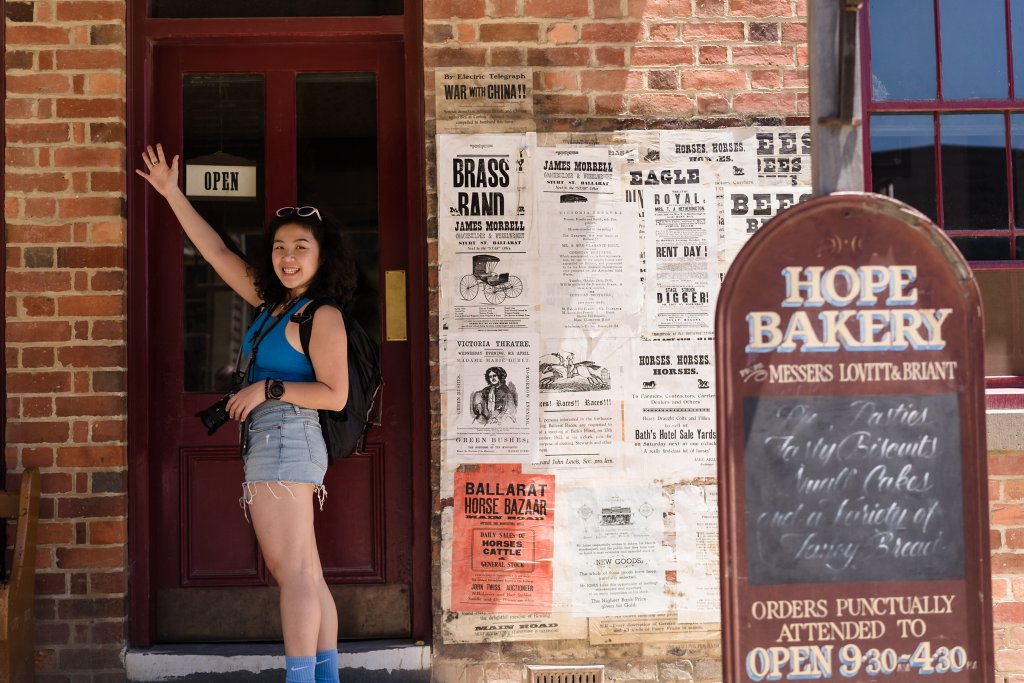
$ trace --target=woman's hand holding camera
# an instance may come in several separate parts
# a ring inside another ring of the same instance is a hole
[[[233,419],[239,421],[244,421],[255,407],[261,404],[266,400],[264,383],[260,381],[241,389],[229,399],[226,408],[229,416]]]

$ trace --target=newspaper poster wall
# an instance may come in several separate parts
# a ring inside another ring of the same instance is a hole
[[[757,185],[744,187],[732,186],[724,188],[724,207],[723,224],[718,252],[718,264],[719,274],[723,277],[739,251],[749,238],[765,223],[783,210],[795,204],[809,199],[812,195],[811,187],[802,185],[776,186]]]
[[[447,415],[445,453],[447,464],[451,467],[463,462],[510,462],[529,463],[537,445],[538,418],[537,405],[537,359],[538,335],[528,333],[482,333],[456,333],[444,340],[446,409]]]
[[[441,259],[439,279],[440,283],[440,312],[442,333],[454,332],[534,330],[534,312],[539,301],[536,257],[521,252],[500,252],[496,253],[455,253]]]
[[[780,126],[757,129],[756,138],[757,176],[760,184],[769,185],[799,185],[808,186],[812,185],[810,130],[808,126]]]
[[[449,613],[442,623],[442,638],[445,643],[469,643],[544,640],[559,640],[582,639],[587,637],[587,619],[569,616],[568,612],[547,614],[481,613]]]
[[[438,236],[440,253],[451,255],[459,253],[525,253],[529,250],[532,227],[532,167],[530,161],[533,134],[451,135],[438,135]]]
[[[719,557],[718,496],[717,485],[685,485],[676,489],[673,503],[676,525],[676,577],[677,619],[684,623],[719,623],[721,617],[719,594]]]
[[[665,612],[669,607],[665,576],[668,560],[664,545],[664,503],[660,487],[641,483],[633,485],[602,482],[602,486],[568,485],[560,487],[557,503],[560,509],[556,547],[563,550],[558,563],[558,570],[569,574],[567,582],[574,614],[580,616],[656,614]]]
[[[533,83],[532,68],[506,68],[488,67],[484,68],[462,67],[450,69],[439,69],[435,71],[435,101],[436,129],[438,133],[478,133],[498,131],[507,132],[524,132],[533,130],[535,125],[533,117]]]
[[[554,525],[555,479],[553,475],[521,473],[519,465],[495,464],[463,465],[455,474],[455,483],[451,587],[451,607],[453,611],[528,613],[547,613],[551,611]]]
[[[642,474],[652,480],[714,478],[717,472],[714,347],[713,340],[709,338],[672,341],[632,340],[625,373],[625,435],[629,447],[625,463],[627,471],[635,475]]]
[[[704,185],[686,184],[682,185],[667,184],[642,187],[643,196],[646,248],[646,267],[644,332],[653,335],[706,335],[712,333],[715,302],[720,281],[717,272],[718,224],[714,188]]]
[[[561,336],[574,333],[584,338],[600,331],[617,330],[627,332],[639,326],[642,304],[639,257],[635,244],[636,208],[619,201],[587,201],[583,202],[547,203],[539,204],[538,231],[541,236],[539,269],[545,276],[546,285],[542,290],[540,330],[546,336]]]
[[[574,147],[553,148],[537,147],[535,151],[535,167],[539,175],[535,185],[538,203],[578,203],[621,200],[621,167],[624,162],[622,158],[610,156],[607,147]]]
[[[661,160],[693,165],[705,162],[715,170],[715,182],[722,184],[746,184],[755,182],[757,175],[755,128],[743,127],[739,128],[705,129],[663,131],[661,138]]]

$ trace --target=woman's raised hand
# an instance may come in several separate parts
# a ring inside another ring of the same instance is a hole
[[[168,192],[173,189],[177,189],[178,169],[178,155],[174,156],[171,164],[167,163],[162,146],[158,143],[155,150],[152,146],[148,146],[142,154],[143,161],[147,168],[148,172],[136,169],[136,173],[145,178],[154,189],[163,196],[167,196]]]

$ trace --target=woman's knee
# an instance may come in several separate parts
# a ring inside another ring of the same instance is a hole
[[[317,567],[306,559],[299,557],[285,556],[272,559],[265,556],[265,560],[270,571],[276,581],[282,585],[289,585],[308,584],[311,588],[319,589],[319,584],[323,579]]]

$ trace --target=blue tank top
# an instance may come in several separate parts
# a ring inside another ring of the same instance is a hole
[[[315,376],[311,362],[305,354],[295,349],[288,341],[285,335],[285,329],[292,315],[311,299],[302,297],[283,314],[283,319],[271,328],[259,344],[251,378],[254,383],[270,378],[286,381],[308,382],[315,381]],[[271,315],[271,308],[267,307],[254,321],[247,332],[243,341],[242,350],[243,359],[248,358],[258,331],[264,332],[274,321]]]

